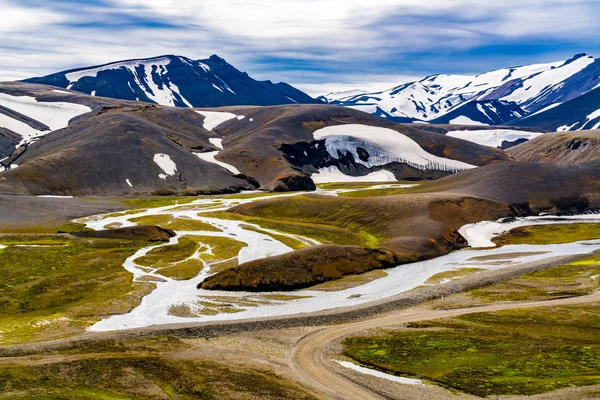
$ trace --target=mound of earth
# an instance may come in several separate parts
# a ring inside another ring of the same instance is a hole
[[[421,192],[445,192],[465,195],[474,197],[491,199],[509,206],[527,215],[536,215],[543,212],[558,214],[562,213],[579,212],[600,208],[600,160],[586,163],[570,164],[509,162],[495,164],[443,178],[437,181],[425,184],[415,190]]]
[[[244,204],[230,209],[234,213],[277,221],[300,221],[306,224],[317,223],[356,230],[368,236],[377,238],[372,247],[389,254],[394,265],[436,257],[468,245],[457,230],[465,224],[514,216],[536,215],[542,212],[559,213],[582,212],[600,208],[600,162],[564,165],[532,163],[505,162],[467,171],[426,184],[414,189],[414,193],[381,197],[348,198],[308,195]],[[338,246],[320,246],[301,252],[245,263],[230,271],[214,275],[201,284],[201,288],[229,290],[288,290],[338,278],[345,273],[364,272],[382,266],[363,252],[345,254],[346,246],[338,242]],[[316,260],[321,260],[324,265],[333,262],[344,267],[334,269],[328,274],[315,270]],[[286,273],[293,261],[293,276]]]
[[[212,276],[199,285],[202,289],[265,291],[293,290],[349,275],[433,258],[468,245],[457,231],[464,224],[516,214],[508,206],[486,199],[478,199],[448,194],[434,194],[412,195],[405,195],[369,198],[349,198],[313,195],[298,196],[244,204],[233,208],[231,212],[247,216],[269,217],[271,221],[301,221],[306,224],[321,220],[320,226],[345,227],[378,239],[371,247],[339,244],[315,246],[304,250],[242,264],[235,268]],[[305,207],[296,207],[299,202]]]
[[[325,245],[297,251],[279,256],[275,262],[270,258],[262,259],[233,268],[208,278],[198,286],[204,289],[222,290],[259,291],[283,291],[306,287],[330,280],[337,279],[350,274],[358,274],[375,269],[389,268],[406,261],[400,259],[390,252],[374,249],[367,249],[355,246],[341,246]],[[281,268],[281,264],[285,264],[287,268]],[[260,281],[255,280],[257,276],[261,277]]]
[[[515,160],[527,162],[559,163],[563,164],[580,163],[600,160],[600,130],[593,131],[581,131],[546,134],[536,138],[528,142],[512,148],[508,152]]]

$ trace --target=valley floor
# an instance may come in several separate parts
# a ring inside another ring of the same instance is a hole
[[[460,250],[431,260],[355,276],[291,292],[223,292],[195,289],[206,276],[244,262],[305,248],[342,236],[348,240],[374,240],[333,225],[318,227],[298,221],[286,222],[229,215],[223,212],[233,206],[269,199],[298,196],[303,194],[250,193],[221,197],[139,200],[131,210],[76,219],[72,226],[97,230],[153,224],[177,233],[168,242],[154,243],[132,240],[96,239],[66,235],[10,234],[1,236],[0,260],[4,265],[0,302],[2,309],[0,360],[0,398],[136,399],[141,398],[229,398],[233,399],[326,398],[372,399],[387,398],[468,398],[481,395],[594,398],[600,395],[600,376],[585,369],[585,365],[598,365],[597,338],[582,339],[580,348],[591,348],[591,353],[572,354],[560,343],[553,349],[556,362],[572,366],[541,382],[528,382],[525,389],[505,390],[502,373],[482,375],[480,387],[471,387],[434,369],[408,367],[403,357],[387,358],[390,334],[395,337],[421,336],[440,329],[458,329],[457,344],[466,333],[478,334],[463,316],[505,316],[505,325],[517,324],[505,310],[519,310],[513,318],[533,318],[531,312],[597,313],[600,264],[596,255],[599,251],[598,213],[552,220],[545,218],[516,219],[501,226],[481,224],[465,228],[463,235],[475,244],[503,244],[500,248]],[[320,193],[331,196],[387,195],[408,189],[403,185],[346,184],[338,188],[323,186]],[[336,363],[337,359],[424,382],[408,385],[360,373]],[[467,374],[475,357],[447,368]],[[573,316],[572,324],[583,323],[586,329],[598,329],[596,316],[579,323]],[[514,367],[518,370],[506,372],[522,378],[528,370]],[[359,346],[370,341],[374,351]]]

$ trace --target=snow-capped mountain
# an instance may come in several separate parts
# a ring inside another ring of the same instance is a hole
[[[585,130],[600,129],[600,85],[599,87],[571,100],[564,103],[557,103],[553,106],[512,123],[511,125],[520,126],[531,126],[554,131],[566,131]]]
[[[92,95],[127,100],[137,100],[177,107],[213,107],[233,105],[274,105],[300,103],[320,103],[308,95],[285,83],[274,84],[270,81],[256,81],[246,73],[238,70],[223,59],[215,55],[205,60],[194,60],[179,56],[168,55],[154,58],[121,61],[93,67],[75,69],[37,78],[29,79],[25,82],[53,85]]]
[[[458,75],[433,75],[418,81],[406,83],[383,92],[349,94],[333,93],[320,97],[330,104],[346,106],[389,118],[399,122],[415,121],[434,122],[449,122],[459,118],[458,123],[468,123],[469,118],[476,124],[502,124],[539,111],[547,107],[576,98],[600,85],[600,61],[585,54],[580,54],[568,60],[552,63],[507,68],[489,72],[474,76]]]

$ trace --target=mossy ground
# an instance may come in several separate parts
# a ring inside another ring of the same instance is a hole
[[[221,230],[209,224],[200,221],[187,218],[175,218],[170,215],[162,214],[164,215],[152,215],[134,218],[128,220],[139,225],[149,225],[158,226],[162,228],[177,231],[204,231],[219,232]]]
[[[324,244],[354,245],[372,248],[378,248],[382,240],[379,232],[375,229],[366,228],[362,222],[366,218],[373,218],[360,209],[352,207],[349,203],[340,204],[332,202],[326,196],[318,197],[299,195],[274,202],[256,203],[257,207],[252,208],[251,215],[247,215],[244,208],[230,212],[218,212],[202,214],[203,216],[227,219],[241,220],[259,226],[263,228],[310,238]]]
[[[375,335],[349,338],[344,341],[344,354],[369,367],[404,376],[413,376],[433,381],[449,387],[480,396],[503,395],[530,395],[567,387],[600,384],[600,348],[598,344],[598,331],[600,327],[600,303],[589,306],[519,310],[473,314],[455,318],[411,324],[409,329],[388,331]]]
[[[407,193],[407,188],[393,188],[382,188],[358,190],[354,191],[339,193],[338,196],[345,197],[355,198],[366,197],[373,197],[386,196],[397,195]]]
[[[295,250],[299,250],[308,247],[306,243],[288,236],[276,234],[259,229],[253,226],[247,225],[243,225],[242,228],[246,230],[252,231],[263,234],[269,236],[278,241],[286,245]]]
[[[195,240],[188,236],[179,237],[178,243],[170,245],[161,246],[151,250],[145,255],[134,260],[137,265],[157,268],[162,268],[171,266],[175,263],[183,261],[193,256],[200,247],[200,244]]]
[[[0,321],[1,341],[7,343],[53,337],[80,332],[87,326],[101,318],[114,313],[125,313],[137,305],[142,297],[152,289],[153,285],[148,283],[133,283],[131,274],[122,268],[123,261],[140,248],[148,246],[149,242],[106,239],[79,239],[53,235],[16,235],[0,237],[0,244],[9,246],[2,251],[0,259]]]
[[[89,343],[88,345],[67,350],[60,354],[38,356],[34,361],[29,357],[0,362],[0,399],[67,399],[71,400],[106,399],[234,399],[313,399],[295,383],[277,375],[269,369],[238,363],[231,363],[195,355],[186,356],[187,352],[199,350],[177,339],[165,337],[151,339]]]
[[[587,224],[563,224],[522,227],[514,229],[494,239],[493,242],[500,246],[512,244],[541,244],[539,245],[569,243],[584,240],[600,239],[600,224],[592,223]]]

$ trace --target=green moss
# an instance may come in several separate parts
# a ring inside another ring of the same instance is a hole
[[[467,292],[467,295],[480,304],[502,301],[543,300],[564,297],[578,296],[592,293],[600,288],[600,279],[592,279],[593,276],[600,274],[600,255],[596,255],[569,264],[525,275],[515,279]]]
[[[131,274],[122,268],[124,260],[149,243],[140,241],[101,239],[79,239],[45,235],[40,237],[30,236],[3,237],[0,242],[8,246],[0,258],[0,327],[3,342],[13,342],[78,332],[107,314],[126,312],[138,304],[140,297],[149,291],[153,285],[141,283],[133,283]],[[20,247],[29,244],[46,247]],[[18,243],[19,247],[11,246]]]
[[[180,204],[187,204],[192,202],[197,199],[193,197],[175,196],[163,197],[157,196],[159,197],[149,197],[131,198],[121,199],[122,203],[129,207],[134,208],[153,208],[162,207]]]
[[[200,246],[196,240],[188,236],[184,236],[179,239],[178,243],[171,245],[161,246],[153,249],[144,256],[141,257],[134,260],[138,265],[159,268],[167,267],[177,262],[183,261],[192,256],[198,250]]]
[[[368,197],[372,197],[389,196],[403,194],[407,192],[407,188],[379,188],[381,189],[358,190],[349,192],[339,193],[338,196],[345,197],[355,198]]]
[[[500,246],[512,244],[556,244],[569,243],[584,240],[600,239],[600,224],[558,224],[556,225],[549,225],[525,227],[516,228],[494,239],[493,242]]]
[[[221,271],[238,265],[237,259],[231,264],[224,264],[223,261],[237,257],[242,248],[247,247],[247,243],[240,242],[230,238],[222,237],[201,236],[199,237],[195,237],[196,240],[205,245],[210,246],[211,250],[211,254],[202,254],[201,257],[207,263],[211,264],[213,271]]]
[[[529,395],[567,387],[600,384],[598,369],[600,362],[600,349],[597,345],[597,332],[600,327],[600,317],[597,306],[587,307],[548,308],[473,314],[455,318],[411,324],[412,329],[391,331],[375,336],[348,338],[344,343],[344,353],[365,365],[391,373],[428,379],[456,389],[480,396],[501,395]]]
[[[202,270],[204,266],[201,260],[191,259],[173,265],[168,267],[162,268],[158,271],[161,275],[177,280],[186,280],[191,279],[197,276]]]
[[[378,248],[381,241],[379,235],[371,232],[357,222],[351,222],[351,214],[355,211],[348,208],[336,208],[335,204],[328,202],[326,198],[320,198],[316,199],[312,197],[298,196],[284,199],[280,202],[251,210],[252,215],[242,214],[246,211],[236,212],[223,211],[204,214],[202,216],[226,219],[239,220],[268,229],[284,233],[306,237],[324,244],[356,245],[367,247]]]
[[[17,228],[3,228],[1,233],[10,234],[55,234],[59,232],[80,232],[86,230],[85,224],[70,222],[65,224],[61,223],[55,225],[35,226],[25,226]]]
[[[306,243],[288,236],[276,234],[259,229],[249,225],[243,225],[242,228],[250,231],[257,232],[269,236],[295,250],[299,250],[308,247]]]
[[[268,371],[253,370],[240,367],[233,367],[206,360],[198,360],[172,359],[156,355],[133,354],[128,356],[113,354],[101,357],[90,355],[82,359],[28,365],[18,364],[0,364],[0,399],[128,399],[175,398],[183,400],[200,399],[261,399],[265,398],[292,399],[307,399],[311,397],[292,383]]]
[[[140,225],[149,225],[158,226],[165,229],[185,231],[205,231],[220,232],[221,230],[207,223],[187,218],[174,218],[170,215],[150,215],[129,219],[129,221]]]

